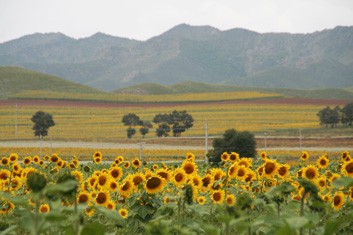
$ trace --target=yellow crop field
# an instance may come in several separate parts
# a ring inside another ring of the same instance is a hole
[[[320,128],[317,113],[324,106],[309,104],[276,104],[236,103],[219,102],[215,103],[184,104],[156,105],[131,105],[104,107],[65,106],[21,105],[2,106],[0,110],[0,140],[35,140],[32,129],[33,124],[30,120],[34,113],[40,110],[52,114],[56,126],[49,128],[49,138],[60,140],[105,141],[117,141],[120,139],[126,139],[126,128],[121,121],[124,115],[130,113],[134,113],[142,119],[151,121],[156,114],[170,113],[174,110],[186,110],[194,119],[194,126],[181,135],[184,136],[204,136],[205,132],[205,125],[207,121],[209,135],[221,135],[226,129],[233,128],[240,131],[248,130],[247,131],[263,133],[273,130],[299,129],[312,128]],[[155,131],[156,125],[155,125],[146,136],[146,138],[155,138]],[[133,138],[142,138],[138,131]]]

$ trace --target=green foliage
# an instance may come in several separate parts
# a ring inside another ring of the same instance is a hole
[[[172,113],[166,114],[158,114],[153,118],[153,122],[157,124],[159,124],[159,126],[156,131],[156,135],[159,137],[164,136],[168,136],[170,131],[172,130],[174,138],[175,137],[179,136],[188,129],[192,127],[194,121],[193,117],[184,110],[185,111],[178,111],[174,110]]]
[[[252,158],[256,156],[256,142],[255,138],[253,134],[247,131],[239,132],[234,129],[229,129],[224,132],[223,138],[218,138],[214,139],[213,144],[214,152],[213,150],[211,161],[213,162],[217,162],[221,161],[220,156],[225,152],[229,153],[234,152],[238,153],[242,157],[250,157]]]
[[[40,137],[38,138],[42,138],[48,134],[48,129],[53,126],[55,125],[55,123],[51,114],[42,111],[38,111],[32,116],[31,120],[34,124],[33,128],[32,128],[34,131],[34,135]]]

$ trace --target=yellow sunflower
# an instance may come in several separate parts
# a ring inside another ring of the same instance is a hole
[[[9,177],[10,179],[11,173],[9,170],[5,169],[1,169],[0,172],[0,180],[6,181]]]
[[[146,180],[144,174],[140,173],[136,173],[130,176],[132,181],[135,187],[136,185],[136,187],[140,184]]]
[[[223,152],[221,156],[221,160],[224,162],[227,162],[229,159],[229,154],[227,152]]]
[[[343,153],[342,151],[341,158],[341,159],[345,161],[347,158],[350,158],[350,155],[348,151],[344,151]]]
[[[9,166],[10,164],[10,159],[6,157],[3,157],[1,160],[1,165],[4,166]]]
[[[26,166],[30,165],[32,161],[32,158],[29,156],[25,157],[23,160],[23,164]]]
[[[39,212],[42,213],[46,213],[50,212],[50,206],[47,204],[41,204],[39,208]]]
[[[128,217],[128,210],[124,208],[120,208],[122,209],[118,209],[120,210],[118,211],[121,217],[125,219]]]
[[[278,177],[282,179],[286,179],[290,173],[290,168],[289,164],[279,164],[278,171],[277,169],[278,175]]]
[[[116,203],[114,201],[110,200],[109,200],[106,205],[106,208],[110,210],[115,210],[116,207]]]
[[[121,168],[117,166],[115,167],[110,168],[109,173],[111,177],[118,181],[122,178],[123,174],[123,172]]]
[[[93,162],[96,164],[101,164],[102,162],[102,158],[100,157],[95,157],[94,159],[93,157]]]
[[[211,198],[214,204],[222,204],[225,198],[225,194],[224,190],[214,190],[211,194]]]
[[[242,165],[248,168],[251,168],[252,166],[253,160],[250,158],[241,158],[238,162],[239,167],[241,165]]]
[[[109,191],[114,192],[117,190],[119,185],[118,184],[115,179],[111,179],[109,183]]]
[[[206,174],[202,179],[202,187],[205,191],[206,190],[212,187],[214,182],[214,178],[213,175],[209,174]]]
[[[235,205],[236,199],[234,195],[233,194],[229,194],[225,197],[227,198],[225,199],[228,206],[232,206]]]
[[[119,186],[119,192],[122,196],[127,197],[131,194],[130,193],[134,190],[134,185],[131,179],[127,178],[128,179],[125,179],[123,183]]]
[[[83,203],[88,204],[91,200],[91,194],[87,192],[83,191],[83,192],[78,193],[77,198],[77,203],[81,203],[79,204]]]
[[[195,174],[191,179],[191,184],[195,187],[199,189],[202,187],[202,180],[201,176],[200,176],[197,174]]]
[[[240,181],[241,181],[245,180],[246,176],[247,178],[248,168],[243,165],[241,165],[237,167],[235,178]]]
[[[332,201],[332,205],[334,209],[338,211],[339,210],[341,209],[345,201],[345,197],[343,193],[343,192],[340,191],[335,193],[333,198]]]
[[[195,160],[195,155],[192,153],[188,152],[186,155],[186,160],[194,162]]]
[[[213,174],[214,180],[215,181],[216,181],[226,178],[226,171],[225,173],[222,169],[218,168],[213,168],[211,171],[212,176]]]
[[[11,153],[9,157],[10,162],[13,163],[17,162],[19,157],[18,158],[18,154],[14,153]]]
[[[234,162],[238,161],[240,157],[239,158],[239,154],[235,152],[231,152],[229,156],[229,161]]]
[[[122,156],[118,156],[116,157],[114,162],[117,164],[119,164],[123,162],[124,161],[124,157]]]
[[[21,179],[18,177],[14,177],[16,178],[12,178],[11,181],[11,191],[16,191],[21,188],[22,184]]]
[[[184,171],[188,176],[191,175],[196,174],[198,168],[196,164],[192,161],[187,161],[185,160],[182,165],[183,166],[181,166]]]
[[[129,161],[125,161],[123,164],[124,168],[126,169],[130,168],[130,164],[131,165]]]
[[[263,151],[263,152],[260,153],[260,157],[262,160],[266,160],[267,158],[267,153]]]
[[[327,167],[329,164],[329,160],[326,154],[325,154],[321,156],[320,156],[317,161],[317,165],[319,169],[323,169],[327,168]]]
[[[58,155],[55,153],[53,153],[49,159],[50,162],[52,162],[56,163],[59,159]]]
[[[236,176],[238,166],[237,162],[234,162],[228,169],[228,176],[231,178],[235,178]]]
[[[140,165],[142,165],[140,160],[136,158],[132,161],[132,165],[134,168],[138,168],[142,166]]]
[[[303,168],[302,175],[303,178],[310,180],[314,180],[318,178],[319,177],[319,173],[317,168],[315,166],[311,165],[308,166]]]
[[[98,151],[94,152],[94,154],[92,156],[92,158],[102,158],[103,156],[101,152],[99,151]]]
[[[0,202],[3,202],[2,206],[0,203],[1,210],[0,211],[0,215],[3,214],[8,214],[12,213],[14,208],[15,208],[15,206],[12,202],[8,201],[3,198],[0,198]]]
[[[197,197],[197,202],[202,205],[204,205],[206,201],[206,198],[204,196],[201,196]]]
[[[41,158],[37,155],[33,157],[33,162],[35,163],[39,163],[40,159]]]
[[[169,170],[162,168],[160,170],[159,168],[156,172],[156,176],[157,175],[163,178],[168,182],[171,178],[171,174]]]
[[[302,153],[300,159],[303,161],[307,161],[309,158],[310,157],[308,152],[306,151],[302,151]]]
[[[322,175],[324,176],[321,176],[315,180],[316,185],[318,186],[320,190],[324,190],[325,189],[327,185],[326,176]]]
[[[337,173],[331,173],[333,174],[329,177],[329,181],[331,184],[336,180],[342,177],[341,176],[341,175]]]
[[[180,168],[176,168],[178,169],[175,169],[172,177],[172,181],[176,187],[178,187],[184,184],[187,180],[187,176],[185,172]]]
[[[146,183],[144,187],[146,191],[148,194],[152,194],[157,193],[163,190],[165,185],[166,185],[166,180],[163,178],[157,175],[155,175],[151,177],[146,181]]]
[[[95,203],[98,205],[102,206],[106,206],[106,205],[110,199],[110,194],[106,191],[101,191],[97,193],[95,199]]]
[[[269,178],[271,178],[275,176],[278,170],[278,163],[274,160],[267,159],[263,165],[263,176]]]
[[[349,160],[351,161],[345,161],[341,167],[341,172],[343,175],[350,176],[352,177],[353,175],[353,160]]]
[[[253,171],[249,169],[248,168],[247,174],[245,180],[245,182],[248,182],[256,180],[256,173]]]
[[[98,177],[97,184],[97,188],[100,189],[107,189],[109,186],[110,176],[109,174],[104,172],[104,173],[102,172]]]

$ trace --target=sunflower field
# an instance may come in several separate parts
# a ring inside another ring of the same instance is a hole
[[[188,153],[180,164],[148,163],[135,158],[129,161],[122,156],[116,156],[113,162],[108,163],[101,152],[97,151],[92,154],[91,162],[82,164],[75,155],[69,160],[64,160],[56,153],[41,158],[37,155],[21,157],[16,153],[1,157],[0,168],[0,234],[64,234],[71,235],[130,234],[206,234],[215,235],[238,234],[285,234],[353,234],[353,160],[348,151],[335,155],[322,154],[315,157],[304,151],[296,157],[298,164],[290,165],[274,159],[265,152],[261,153],[258,159],[242,158],[235,152],[222,154],[220,163],[216,164],[196,163],[194,153]]]

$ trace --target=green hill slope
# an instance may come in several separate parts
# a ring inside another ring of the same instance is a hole
[[[96,89],[73,82],[54,76],[37,72],[30,70],[22,68],[16,67],[0,67],[0,99],[6,99],[9,95],[13,95],[21,91],[29,90],[38,91],[52,91],[59,92],[63,91],[73,93],[103,93]]]

